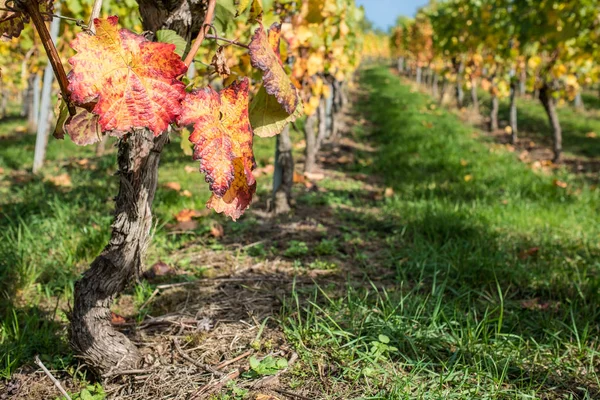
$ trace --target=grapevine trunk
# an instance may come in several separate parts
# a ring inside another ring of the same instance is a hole
[[[292,144],[288,125],[284,129],[277,137],[276,142],[275,167],[273,178],[273,187],[272,210],[274,214],[281,214],[288,213],[291,209],[291,193],[293,184],[294,164],[292,153]]]
[[[518,137],[517,114],[516,96],[517,92],[517,82],[513,80],[511,83],[510,92],[510,118],[511,136],[511,140],[512,144],[516,144]]]
[[[143,129],[124,137],[119,143],[118,161],[120,184],[111,236],[108,245],[92,263],[90,268],[75,285],[74,307],[71,316],[70,339],[74,351],[83,358],[91,369],[100,374],[124,370],[134,367],[139,363],[140,355],[134,344],[125,335],[112,328],[110,306],[114,298],[139,277],[145,251],[149,243],[152,218],[151,209],[156,189],[160,154],[169,137],[166,132],[154,139],[153,132]],[[144,30],[155,32],[161,29],[172,29],[189,42],[200,30],[206,9],[206,1],[189,2],[182,0],[138,0]]]
[[[314,113],[306,118],[304,130],[306,146],[305,153],[305,159],[304,172],[314,172],[316,165],[316,155],[317,151],[316,144],[316,132],[315,128],[316,116]]]
[[[562,132],[556,106],[556,100],[553,96],[548,85],[544,85],[539,91],[539,97],[544,107],[553,131],[553,149],[554,155],[553,162],[560,162],[562,151]]]
[[[114,368],[125,369],[135,368],[141,358],[136,347],[125,335],[113,329],[111,325],[111,314],[110,307],[115,297],[133,280],[140,276],[144,254],[149,242],[149,234],[152,222],[151,207],[156,190],[160,155],[168,137],[165,133],[154,140],[153,133],[148,130],[140,130],[119,142],[118,161],[120,184],[110,242],[94,261],[75,286],[74,308],[71,317],[70,338],[72,347],[86,362],[92,369],[101,374]]]
[[[498,121],[499,101],[497,96],[493,94],[492,99],[492,107],[490,115],[490,130],[493,132],[499,129]]]

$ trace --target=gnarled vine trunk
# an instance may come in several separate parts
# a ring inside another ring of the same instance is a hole
[[[510,118],[509,116],[511,131],[511,143],[516,144],[518,137],[517,111],[516,99],[517,89],[517,82],[513,80],[510,87]]]
[[[499,105],[499,101],[497,95],[492,95],[492,106],[490,114],[490,130],[493,132],[499,129],[498,118]]]
[[[273,178],[273,190],[272,205],[271,209],[274,214],[281,214],[288,213],[291,209],[291,195],[293,183],[294,163],[292,153],[292,144],[290,136],[290,129],[288,124],[281,133],[277,136],[276,143],[275,166]]]
[[[477,89],[476,79],[474,78],[475,77],[471,78],[471,90],[470,88],[472,105],[473,111],[474,109],[476,113],[479,113],[479,103]]]
[[[462,108],[464,101],[463,80],[462,76],[464,69],[464,62],[462,61],[453,60],[453,64],[457,75],[456,80],[455,92],[457,105],[458,108]]]
[[[110,307],[116,295],[122,292],[128,284],[141,275],[143,257],[149,242],[149,234],[152,224],[151,206],[156,192],[160,154],[168,138],[166,133],[154,139],[151,130],[139,130],[119,142],[118,162],[120,183],[119,193],[116,198],[116,207],[111,237],[108,244],[102,252],[92,263],[90,268],[75,285],[74,309],[71,315],[71,344],[75,351],[95,370],[102,373],[118,366],[119,369],[130,369],[136,366],[140,358],[137,348],[128,338],[111,326]]]
[[[305,123],[304,130],[306,146],[305,151],[305,157],[304,172],[314,172],[316,165],[316,158],[317,150],[316,146],[317,140],[317,136],[315,126],[316,118],[317,120],[316,114],[314,114],[306,117]]]
[[[158,176],[158,166],[161,152],[168,139],[167,132],[156,138],[150,130],[142,129],[128,135],[119,141],[118,161],[120,185],[115,206],[115,214],[109,243],[75,285],[75,296],[70,329],[70,341],[74,350],[95,372],[102,374],[112,370],[119,371],[136,367],[140,360],[139,352],[133,343],[124,335],[113,328],[110,321],[110,307],[115,297],[140,276],[144,255],[150,239],[149,235],[152,224],[152,203],[155,195]],[[144,29],[155,32],[160,29],[172,29],[189,42],[198,33],[204,18],[207,2],[198,0],[138,0]]]
[[[551,95],[551,90],[546,83],[539,91],[539,98],[543,105],[553,131],[553,149],[554,155],[553,162],[560,162],[562,151],[562,132],[556,106],[556,99]]]

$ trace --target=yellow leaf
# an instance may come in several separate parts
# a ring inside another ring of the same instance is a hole
[[[464,181],[467,182],[471,181],[473,178],[473,176],[469,174],[464,176]]]

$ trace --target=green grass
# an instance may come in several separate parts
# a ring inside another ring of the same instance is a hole
[[[582,157],[589,158],[600,157],[600,138],[587,135],[592,132],[600,135],[600,99],[589,94],[583,96],[587,111],[582,112],[577,110],[567,102],[560,105],[558,109],[558,113],[563,135],[563,149],[567,157]],[[521,137],[526,137],[551,148],[552,132],[546,113],[540,101],[529,96],[517,98],[517,125]],[[488,117],[491,109],[491,98],[488,92],[478,90],[481,101],[481,113]],[[500,100],[499,119],[504,121],[508,126],[509,116],[509,99]],[[470,97],[466,97],[466,101],[470,101]]]
[[[357,102],[353,137],[378,148],[376,152],[354,151],[355,163],[338,167],[340,179],[329,176],[318,183],[318,190],[294,189],[299,211],[306,212],[309,230],[257,238],[250,239],[256,243],[235,255],[253,259],[253,263],[286,262],[314,277],[315,285],[298,284],[284,297],[284,305],[275,319],[301,358],[284,380],[290,391],[308,386],[327,399],[588,399],[600,397],[598,377],[600,260],[599,190],[562,168],[549,174],[534,171],[501,146],[496,146],[448,111],[430,106],[437,101],[411,90],[385,68],[365,68],[358,79],[362,96]],[[31,165],[33,137],[13,134],[19,119],[0,122],[0,229],[0,377],[8,377],[37,353],[46,355],[45,363],[58,369],[74,369],[65,334],[64,303],[72,297],[73,282],[107,242],[116,185],[114,150],[102,158],[93,158],[93,149],[78,148],[67,142],[50,141],[47,166],[40,177],[29,178],[21,172]],[[228,250],[231,243],[243,243],[261,221],[249,214],[234,224],[212,214],[190,234],[170,235],[167,225],[174,223],[174,214],[185,208],[202,209],[209,194],[200,175],[184,171],[190,160],[182,154],[176,137],[161,159],[160,184],[174,181],[194,194],[189,198],[162,187],[156,196],[154,237],[147,259],[149,265],[159,259],[201,277],[204,269],[189,264],[180,252],[199,239],[206,247]],[[600,128],[599,121],[564,107],[560,115],[571,130],[565,129],[565,149],[573,154],[599,155],[584,133]],[[531,101],[520,100],[521,124],[542,135],[543,110]],[[145,282],[128,291],[138,308],[152,295],[154,286]],[[272,162],[273,140],[256,140],[259,167]],[[247,390],[234,381],[217,398],[244,399]],[[213,220],[226,226],[226,241],[214,240],[207,233]],[[73,184],[70,188],[55,186],[47,178],[68,172]],[[270,191],[270,176],[260,178],[257,192],[264,202]],[[82,156],[91,159],[85,167],[76,163]],[[393,195],[372,196],[391,187]],[[567,183],[567,189],[554,185],[556,179]]]
[[[379,284],[370,288],[349,288],[344,295],[333,295],[326,289],[314,291],[309,303],[302,300],[311,293],[296,292],[288,302],[284,328],[314,369],[326,353],[336,381],[353,382],[370,398],[401,399],[501,398],[505,399],[570,398],[598,398],[599,277],[600,231],[597,218],[600,193],[578,178],[562,170],[551,176],[538,175],[505,150],[490,150],[489,144],[472,136],[473,129],[446,111],[430,111],[431,98],[411,91],[383,67],[363,71],[360,81],[369,94],[358,107],[373,126],[372,131],[363,133],[363,140],[380,145],[376,156],[363,154],[372,160],[371,166],[360,170],[380,175],[396,194],[376,213],[344,215],[349,228],[369,242],[368,234],[384,238],[387,246],[376,249],[382,264],[395,274],[394,284],[382,285],[380,276],[367,270],[375,261],[372,256],[365,258],[365,279]],[[372,348],[382,334],[396,350],[380,352]],[[569,182],[566,190],[553,185],[554,178]]]
[[[64,329],[51,321],[57,301],[65,302],[72,298],[74,282],[103,248],[108,240],[113,209],[113,197],[117,194],[116,153],[110,142],[108,154],[97,159],[94,155],[94,146],[77,147],[67,138],[63,141],[51,139],[48,146],[46,166],[38,177],[29,173],[32,164],[35,135],[15,132],[26,123],[16,116],[0,121],[0,205],[0,377],[8,377],[24,362],[29,362],[34,354],[41,353],[60,356],[69,353]],[[201,220],[198,228],[185,235],[170,235],[166,225],[176,223],[174,215],[185,208],[202,210],[210,194],[199,172],[186,172],[185,167],[198,167],[180,149],[179,138],[175,137],[162,154],[159,185],[174,181],[181,185],[181,191],[190,190],[192,197],[182,196],[180,192],[161,187],[157,194],[154,205],[155,212],[153,245],[148,254],[148,264],[160,259],[170,261],[169,254],[196,235],[208,232],[211,221],[216,220],[226,223],[221,216],[214,215]],[[256,140],[255,152],[259,166],[273,162],[274,139]],[[52,184],[51,178],[67,173],[72,182],[71,188]],[[258,194],[262,195],[270,191],[268,178],[259,179]],[[65,313],[59,309],[55,312],[66,322]],[[87,158],[88,164],[82,166],[77,162]]]

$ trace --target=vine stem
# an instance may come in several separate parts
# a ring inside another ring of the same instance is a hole
[[[95,0],[94,4],[93,5],[88,25],[89,30],[93,33],[95,34],[96,33],[96,29],[94,23],[94,19],[99,18],[102,8],[103,0]]]
[[[207,28],[210,29],[210,24],[213,18],[216,5],[216,0],[209,0],[207,11],[200,31],[184,61],[184,64],[189,67],[197,53],[206,35]]]
[[[232,40],[220,37],[216,35],[206,35],[205,38],[219,41],[223,41],[246,49],[249,49],[249,46],[241,43],[235,40]]]
[[[58,80],[62,95],[67,105],[70,116],[75,116],[76,112],[75,108],[70,101],[70,93],[68,89],[68,81],[67,76],[55,46],[41,14],[39,10],[37,1],[31,0],[27,0],[22,3],[30,17],[40,37],[45,50],[48,56],[49,61]]]

